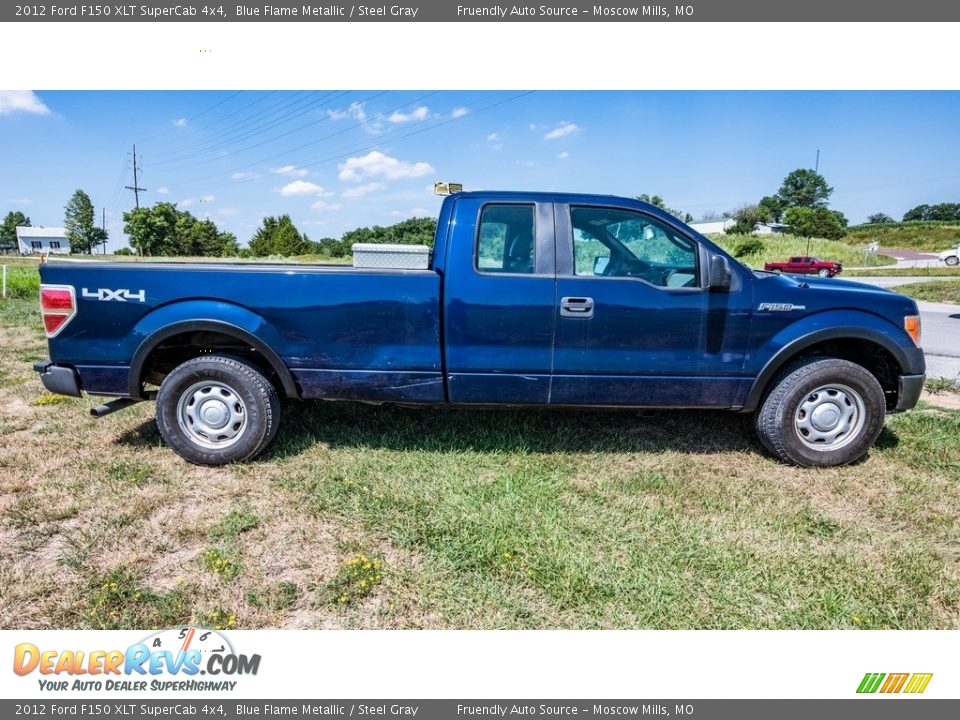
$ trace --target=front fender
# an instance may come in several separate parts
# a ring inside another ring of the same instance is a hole
[[[129,391],[131,397],[141,397],[141,378],[144,365],[150,354],[163,340],[183,332],[206,331],[219,332],[237,339],[254,348],[267,360],[282,382],[285,394],[290,397],[299,397],[299,391],[288,368],[274,349],[280,346],[281,338],[275,328],[262,317],[248,309],[235,304],[211,300],[191,300],[164,305],[149,313],[139,320],[125,340],[127,356],[132,358],[129,375]]]
[[[876,344],[890,353],[900,367],[901,375],[917,375],[925,373],[925,363],[922,350],[916,346],[904,329],[895,325],[885,318],[866,312],[851,310],[836,310],[811,314],[785,327],[754,352],[759,356],[770,356],[755,377],[743,405],[743,411],[755,410],[769,382],[788,362],[808,348],[825,341],[857,339]]]

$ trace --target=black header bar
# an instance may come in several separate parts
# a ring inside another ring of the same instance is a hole
[[[403,3],[324,3],[277,0],[273,2],[239,2],[156,0],[145,3],[83,3],[72,0],[55,2],[19,3],[0,5],[0,21],[7,22],[307,22],[852,22],[960,22],[960,3],[937,0],[913,0],[909,3],[896,0],[805,0],[801,2],[773,2],[769,0],[684,0],[680,2],[642,3],[635,0],[586,0],[582,2],[556,0],[542,4],[516,4],[462,0],[409,0]],[[869,32],[865,29],[851,28],[851,32]]]

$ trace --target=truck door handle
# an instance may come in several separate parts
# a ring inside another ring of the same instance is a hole
[[[588,319],[594,317],[594,299],[587,297],[562,297],[561,302],[560,313],[561,317],[572,318],[581,318]]]

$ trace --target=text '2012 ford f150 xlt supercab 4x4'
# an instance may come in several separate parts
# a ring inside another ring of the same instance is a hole
[[[905,296],[854,282],[797,277],[750,270],[679,220],[648,204],[618,197],[530,192],[465,192],[443,200],[431,262],[421,270],[289,264],[56,261],[41,265],[40,304],[52,359],[35,364],[45,386],[55,393],[117,396],[117,400],[92,410],[98,416],[136,401],[156,399],[159,431],[171,448],[191,462],[216,465],[253,458],[271,442],[280,421],[280,397],[416,404],[726,409],[754,413],[761,443],[781,460],[804,466],[836,466],[863,458],[881,432],[886,412],[913,408],[921,392],[925,369],[917,304]]]

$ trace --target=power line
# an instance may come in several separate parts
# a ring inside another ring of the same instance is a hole
[[[187,119],[188,123],[221,106],[243,92],[242,90],[235,92],[223,100]],[[145,142],[149,142],[170,132],[176,128],[176,125],[171,125],[164,130],[150,137],[146,138]]]
[[[235,155],[255,148],[259,147],[304,130],[308,128],[331,119],[331,115],[326,115],[314,121],[259,142],[247,146],[235,151]],[[192,168],[222,159],[218,156],[201,160],[183,165],[165,169],[171,172]],[[230,145],[232,141],[227,141],[209,148],[204,152],[207,152]],[[385,91],[374,94],[363,101],[365,103],[386,93]],[[287,121],[283,121],[267,128],[257,131],[254,135],[260,134]]]
[[[397,142],[486,111],[521,99],[535,93],[537,91],[527,91],[475,110],[468,114],[438,122],[432,125],[397,136],[381,136],[375,143],[364,145],[355,143],[343,146],[322,157],[314,158],[301,163],[299,167],[308,168],[340,159],[345,152],[361,152],[375,149],[381,146],[385,137],[391,142]],[[365,121],[279,154],[234,168],[233,173],[252,166],[275,161],[279,158],[347,131],[365,125]],[[258,177],[251,177],[210,185],[203,186],[209,189],[236,185],[261,179]],[[388,115],[418,101],[414,100],[403,105],[396,109],[380,113],[377,117]],[[220,173],[194,179],[187,183],[199,183],[208,178],[220,177]],[[482,101],[481,98],[463,106],[468,107]]]

